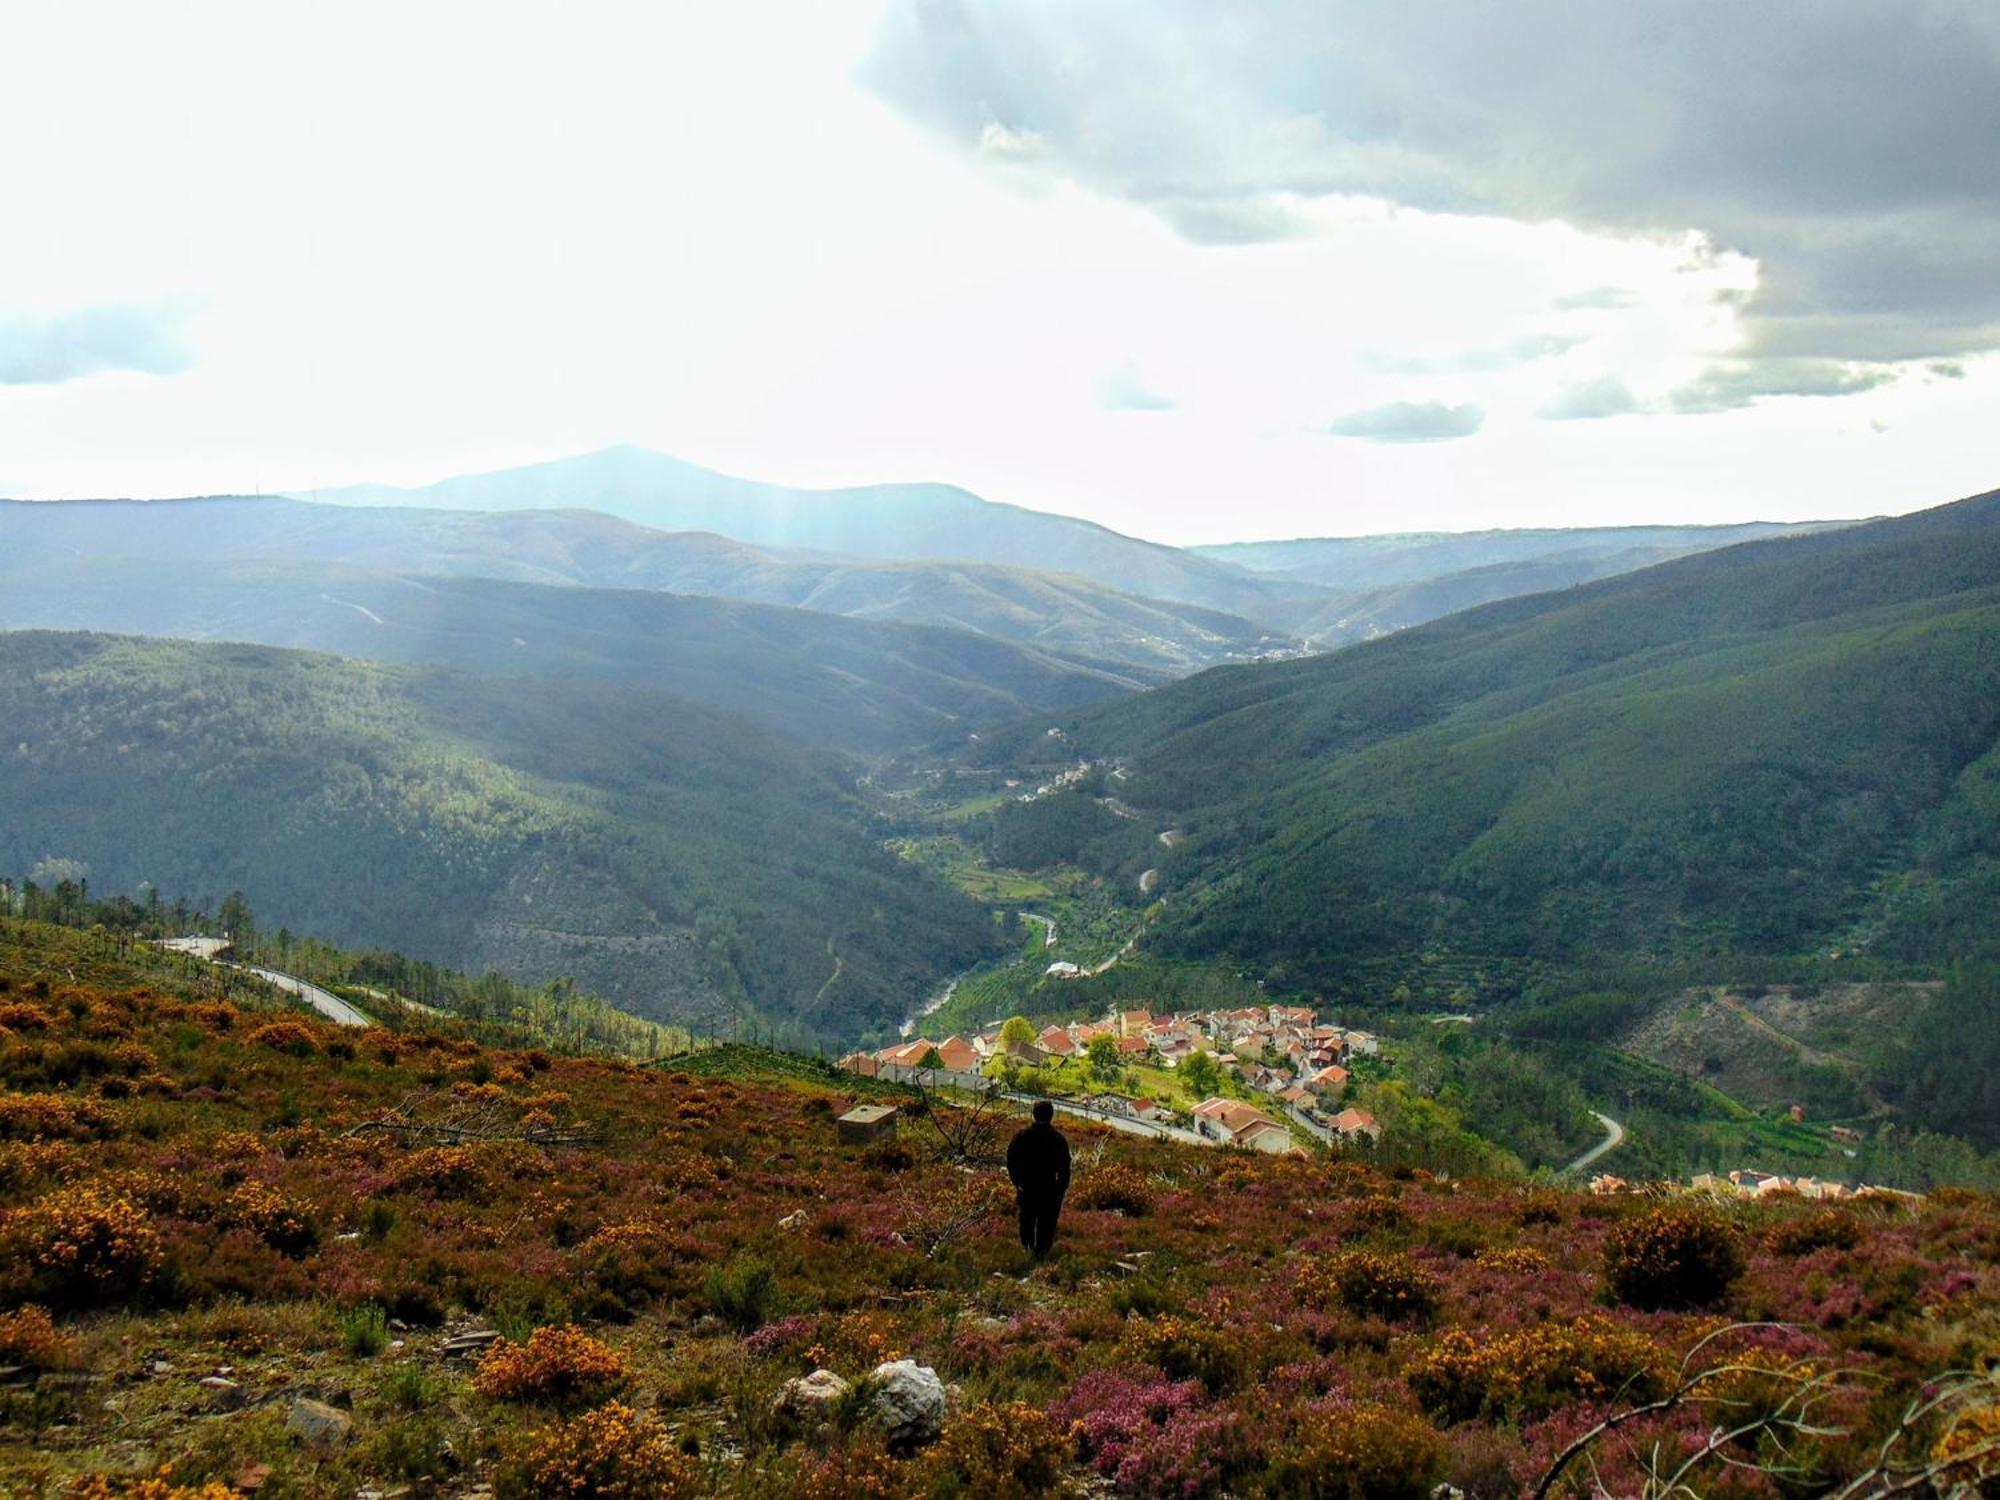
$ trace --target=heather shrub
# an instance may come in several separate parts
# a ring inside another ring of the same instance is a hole
[[[712,1267],[705,1278],[704,1289],[711,1310],[728,1325],[743,1333],[754,1332],[768,1320],[778,1301],[779,1289],[775,1272],[769,1262],[755,1256],[740,1255],[724,1266]]]
[[[1404,1255],[1352,1250],[1308,1261],[1298,1272],[1297,1289],[1303,1301],[1322,1310],[1340,1306],[1359,1314],[1392,1321],[1428,1319],[1436,1310],[1440,1286],[1434,1277]]]
[[[1104,1163],[1091,1168],[1072,1191],[1070,1200],[1079,1208],[1119,1212],[1129,1217],[1141,1217],[1149,1213],[1153,1200],[1153,1193],[1143,1174],[1134,1168],[1116,1163]]]
[[[630,1221],[601,1229],[578,1247],[575,1258],[587,1284],[596,1294],[592,1306],[609,1316],[628,1317],[672,1288],[680,1265],[699,1256],[699,1247],[661,1223]]]
[[[249,1032],[244,1039],[249,1043],[297,1057],[305,1057],[319,1053],[320,1045],[312,1030],[299,1022],[288,1020],[280,1020],[266,1023]]]
[[[1722,1300],[1741,1273],[1743,1264],[1731,1229],[1714,1212],[1672,1204],[1644,1213],[1614,1226],[1604,1240],[1604,1267],[1608,1288],[1618,1300],[1646,1309],[1708,1307]]]
[[[1129,1481],[1142,1467],[1158,1470],[1165,1466],[1139,1458],[1151,1439],[1200,1412],[1205,1400],[1200,1382],[1192,1379],[1176,1381],[1131,1375],[1118,1370],[1102,1369],[1087,1372],[1067,1395],[1050,1407],[1050,1416],[1073,1434],[1080,1459],[1129,1494],[1149,1493]]]
[[[425,1147],[409,1154],[394,1171],[394,1186],[405,1192],[424,1193],[443,1200],[457,1200],[478,1196],[485,1191],[487,1184],[479,1162],[471,1149],[463,1146]]]
[[[1852,1213],[1828,1208],[1775,1225],[1765,1236],[1765,1245],[1774,1253],[1789,1256],[1801,1256],[1827,1248],[1851,1249],[1860,1243],[1861,1225]]]
[[[9,1216],[6,1239],[15,1256],[17,1274],[24,1272],[37,1299],[64,1307],[92,1306],[125,1301],[150,1290],[165,1261],[164,1244],[143,1210],[129,1198],[110,1193],[97,1183],[62,1187],[40,1201]]]
[[[610,1403],[539,1433],[501,1470],[495,1490],[500,1500],[694,1500],[704,1489],[696,1464],[676,1449],[667,1431],[656,1422],[619,1403]]]
[[[302,1255],[319,1243],[319,1227],[308,1211],[284,1195],[262,1183],[244,1182],[232,1190],[222,1204],[217,1220],[222,1226],[248,1229],[266,1244],[283,1254],[295,1257]]]
[[[1070,1448],[1065,1435],[1043,1411],[1019,1401],[979,1405],[948,1424],[924,1463],[929,1494],[937,1500],[1029,1500],[1061,1491]]]
[[[1420,1417],[1380,1406],[1360,1406],[1344,1409],[1307,1411],[1298,1418],[1287,1441],[1272,1455],[1261,1491],[1277,1500],[1427,1500],[1443,1472],[1447,1450],[1439,1433]]]
[[[489,1399],[577,1406],[599,1402],[624,1387],[630,1376],[622,1359],[603,1343],[571,1327],[545,1327],[536,1330],[523,1345],[502,1339],[490,1347],[480,1362],[474,1381],[475,1390]]]
[[[46,1309],[29,1304],[10,1314],[0,1316],[0,1364],[20,1366],[35,1370],[60,1369],[74,1362],[77,1352],[74,1341],[56,1329]]]
[[[1377,1193],[1356,1199],[1349,1209],[1349,1222],[1360,1231],[1387,1230],[1399,1230],[1409,1227],[1411,1220],[1409,1212],[1397,1198]]]
[[[1658,1393],[1660,1374],[1652,1340],[1601,1317],[1587,1316],[1568,1324],[1545,1323],[1495,1338],[1481,1339],[1463,1329],[1450,1329],[1404,1364],[1405,1382],[1426,1410],[1448,1423],[1495,1416],[1527,1420],[1547,1415],[1572,1402],[1602,1403],[1616,1392],[1629,1399],[1644,1399]]]

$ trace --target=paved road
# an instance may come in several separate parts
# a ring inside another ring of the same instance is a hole
[[[1605,1138],[1566,1166],[1559,1175],[1580,1174],[1599,1159],[1622,1143],[1626,1137],[1626,1131],[1620,1123],[1608,1116],[1592,1110],[1593,1115],[1606,1130]]]
[[[347,1002],[319,987],[290,975],[263,968],[227,963],[218,956],[230,946],[227,940],[203,937],[184,937],[159,940],[158,945],[168,950],[189,955],[226,967],[253,974],[303,1002],[324,1017],[342,1025],[360,1028],[377,1024],[371,1018]]]
[[[251,966],[239,966],[283,991],[301,1000],[323,1016],[339,1024],[354,1027],[368,1027],[376,1024],[371,1018],[338,997],[310,983],[277,971]]]
[[[1057,931],[1055,920],[1046,915],[1023,910],[1018,914],[1024,919],[1042,924],[1045,928],[1044,949],[1055,946]]]

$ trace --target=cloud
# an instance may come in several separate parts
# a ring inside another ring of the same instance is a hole
[[[1128,362],[1108,372],[1099,383],[1098,392],[1099,403],[1105,410],[1152,412],[1173,410],[1179,405],[1177,401],[1148,387],[1135,364]]]
[[[1519,337],[1497,346],[1463,351],[1440,358],[1375,356],[1370,361],[1377,369],[1399,374],[1470,374],[1503,372],[1544,359],[1556,357],[1586,342],[1580,335],[1533,334]]]
[[[1633,413],[1640,410],[1640,404],[1628,385],[1616,375],[1608,374],[1591,380],[1569,385],[1538,410],[1537,416],[1549,420],[1598,419]]]
[[[1719,361],[1705,368],[1696,379],[1666,394],[1666,409],[1682,413],[1701,414],[1740,409],[1767,397],[1788,396],[1830,397],[1858,394],[1894,381],[1898,372],[1890,367],[1816,359],[1771,359],[1754,361]]]
[[[1569,0],[1466,6],[1455,0],[1265,0],[1249,6],[1206,0],[892,0],[861,76],[868,86],[935,132],[972,147],[991,123],[1035,138],[1046,171],[1147,206],[1194,241],[1278,238],[1297,232],[1292,205],[1342,195],[1365,195],[1412,207],[1662,237],[1701,232],[1719,249],[1757,258],[1763,274],[1742,315],[1747,354],[1781,360],[1921,360],[2000,348],[2000,155],[1982,148],[2000,137],[2000,9],[1986,0],[1909,0],[1893,7],[1840,0],[1680,0],[1672,6],[1578,6]],[[1563,310],[1618,305],[1615,287],[1562,298]]]
[[[110,304],[51,314],[0,311],[0,385],[37,385],[56,384],[102,372],[120,370],[166,375],[182,372],[193,364],[193,354],[186,335],[184,312],[171,306],[147,307],[134,304]]]
[[[1330,435],[1390,443],[1429,443],[1464,438],[1479,431],[1485,414],[1476,404],[1450,405],[1434,402],[1396,402],[1349,413],[1332,421],[1325,429]]]
[[[1560,311],[1597,310],[1619,310],[1632,306],[1637,300],[1637,294],[1630,289],[1612,286],[1602,286],[1554,298],[1550,306]]]

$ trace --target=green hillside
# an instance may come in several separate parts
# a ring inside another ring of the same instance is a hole
[[[502,511],[584,508],[602,511],[660,531],[707,531],[761,545],[802,548],[866,558],[998,564],[1110,580],[1137,595],[1229,612],[1280,629],[1292,613],[1324,601],[1324,591],[1309,583],[1265,575],[1179,549],[1129,537],[1084,520],[988,501],[964,489],[944,484],[882,484],[830,490],[800,489],[723,475],[656,452],[630,445],[496,472],[461,476],[416,489],[373,485],[315,492],[314,497],[351,505],[427,506],[453,510]]]
[[[585,510],[483,512],[310,504],[277,498],[210,497],[167,502],[75,501],[52,504],[0,502],[0,607],[8,624],[214,635],[213,621],[250,622],[259,641],[345,648],[337,643],[275,634],[299,598],[256,593],[259,583],[281,586],[280,570],[332,570],[389,577],[413,575],[477,576],[523,583],[669,591],[796,607],[863,620],[949,628],[1013,642],[1037,654],[1103,660],[1148,682],[1292,646],[1291,640],[1233,614],[1129,593],[1042,562],[1033,567],[856,558],[761,547],[705,532],[660,532]],[[211,597],[183,603],[178,597],[191,572]],[[127,618],[125,612],[148,607],[159,617]]]
[[[8,726],[0,770],[0,869],[27,871],[49,858],[81,862],[99,894],[136,891],[143,880],[210,905],[229,889],[254,890],[263,922],[534,981],[565,974],[640,1014],[716,1028],[749,1014],[800,1035],[843,1039],[886,1032],[947,973],[990,950],[987,916],[937,879],[886,852],[830,764],[745,722],[648,690],[550,678],[536,684],[266,649],[43,633],[0,634],[0,719]]]
[[[1897,521],[1735,547],[1565,593],[1509,601],[1323,658],[1215,671],[1080,718],[1064,751],[1125,760],[1124,801],[1189,836],[1162,868],[1172,898],[1157,939],[1169,952],[1253,958],[1282,983],[1353,984],[1371,959],[1419,954],[1526,955],[1566,961],[1802,951],[1837,945],[1940,960],[1964,951],[1999,851],[1991,812],[2000,720],[2000,496],[1986,496]]]

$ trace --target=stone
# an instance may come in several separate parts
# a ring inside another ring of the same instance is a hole
[[[207,1393],[211,1405],[223,1410],[235,1410],[244,1405],[247,1399],[247,1394],[239,1383],[222,1376],[215,1375],[202,1378],[198,1385]]]
[[[947,1400],[944,1385],[934,1370],[907,1358],[881,1364],[868,1377],[875,1391],[869,1408],[892,1450],[906,1453],[935,1441],[944,1423]]]
[[[810,1423],[829,1419],[833,1405],[851,1390],[850,1383],[833,1371],[821,1368],[808,1375],[787,1381],[773,1402],[772,1409],[775,1414],[792,1417]]]
[[[253,1493],[259,1490],[270,1478],[273,1472],[272,1466],[266,1463],[256,1462],[247,1465],[236,1473],[231,1481],[231,1488],[243,1493]]]
[[[790,1231],[804,1228],[808,1222],[808,1215],[805,1209],[800,1209],[780,1219],[777,1224],[778,1229]]]
[[[483,1354],[485,1350],[501,1338],[499,1332],[492,1330],[473,1330],[454,1335],[444,1340],[439,1348],[448,1358],[469,1358]]]
[[[352,1418],[347,1414],[323,1402],[309,1399],[298,1399],[291,1407],[286,1420],[286,1428],[310,1444],[332,1446],[344,1444],[351,1434]]]

